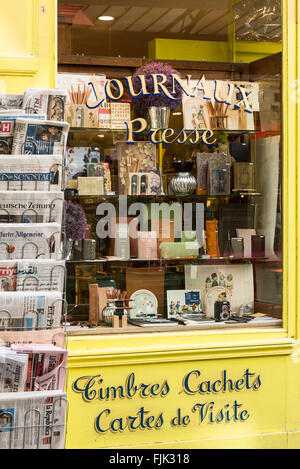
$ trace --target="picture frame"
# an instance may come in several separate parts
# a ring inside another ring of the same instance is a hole
[[[233,176],[234,184],[233,191],[237,191],[254,192],[255,190],[254,166],[254,163],[250,162],[234,162],[233,165]]]

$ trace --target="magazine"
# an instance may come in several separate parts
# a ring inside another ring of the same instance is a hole
[[[64,449],[64,437],[65,417],[67,402],[66,393],[56,389],[55,391],[7,393],[1,393],[0,416],[0,449]]]
[[[61,225],[64,202],[64,192],[54,192],[38,191],[32,192],[26,191],[25,193],[22,191],[0,191],[0,223],[47,223],[56,222]]]
[[[45,120],[46,117],[45,114],[37,115],[35,116],[22,114],[21,116],[18,110],[16,113],[8,113],[8,112],[0,114],[0,154],[11,154],[12,150],[16,119],[21,117],[23,119],[32,119],[32,118],[40,120]]]
[[[63,168],[63,160],[62,155],[51,155],[47,156],[33,155],[27,155],[25,159],[23,155],[0,155],[0,190],[14,190],[31,191],[36,190],[43,191],[57,191],[62,190],[64,182],[63,177],[64,173]]]
[[[42,291],[38,292],[29,291],[23,292],[0,292],[0,329],[11,330],[25,330],[50,329],[60,326],[62,314],[62,294],[59,292]]]
[[[93,163],[100,164],[100,153],[99,148],[85,147],[67,147],[66,152],[66,175],[67,179],[77,179],[78,177],[90,175],[87,174],[88,164]]]
[[[37,122],[33,119],[16,118],[15,130],[12,147],[12,154],[48,154],[46,155],[55,154],[64,154],[69,127],[68,122],[55,122],[48,120],[44,120],[40,122]]]
[[[46,114],[48,120],[55,121],[64,121],[65,113],[65,104],[67,95],[67,91],[55,89],[29,88],[24,92],[23,107],[26,113],[33,114]]]
[[[64,292],[65,265],[65,261],[61,261],[39,259],[30,261],[28,260],[18,262],[16,272],[16,290],[29,290],[34,291],[45,290],[57,291]],[[0,273],[1,271],[1,262],[0,264]]]
[[[35,259],[41,256],[45,259],[54,259],[58,260],[60,248],[61,226],[57,223],[26,223],[18,224],[0,223],[0,260],[13,259]]]

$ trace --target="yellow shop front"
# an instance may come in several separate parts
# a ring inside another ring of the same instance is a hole
[[[152,135],[156,168],[161,174],[160,193],[136,192],[131,179],[140,172],[135,169],[122,186],[122,167],[114,165],[116,147],[126,139],[124,129],[71,125],[67,145],[75,156],[78,147],[99,149],[100,161],[110,166],[113,185],[107,193],[81,193],[73,181],[82,176],[76,167],[66,187],[65,199],[80,206],[85,212],[90,239],[96,240],[95,257],[71,257],[66,260],[67,280],[68,321],[65,327],[68,356],[67,392],[68,406],[66,449],[184,449],[179,462],[189,462],[188,449],[299,449],[300,443],[299,264],[299,194],[298,183],[299,161],[299,101],[298,96],[299,0],[243,2],[187,2],[184,6],[176,2],[120,2],[108,6],[100,1],[65,1],[20,3],[31,20],[26,30],[35,29],[25,51],[16,46],[17,31],[1,55],[2,83],[12,92],[23,92],[27,86],[53,86],[51,79],[46,83],[42,73],[46,66],[37,56],[37,43],[49,59],[51,76],[56,68],[56,83],[62,83],[66,75],[75,77],[85,74],[94,86],[100,76],[113,83],[111,99],[122,83],[125,89],[130,77],[147,65],[164,62],[180,75],[194,79],[201,94],[197,109],[199,122],[192,129],[194,102],[171,110],[170,124]],[[173,232],[163,237],[157,217],[159,237],[165,245],[154,255],[139,255],[138,247],[146,253],[146,244],[130,245],[129,255],[119,254],[123,244],[116,237],[105,244],[100,217],[116,218],[118,226],[129,225],[135,215],[136,203],[145,208],[147,227],[140,231],[150,231],[152,203],[180,204],[186,225],[177,231],[176,208],[169,219]],[[174,162],[194,161],[195,192],[169,191],[170,180],[179,173],[171,167]],[[204,184],[199,175],[204,153],[231,157],[226,189],[222,184],[225,166],[211,166]],[[182,128],[209,132],[197,143],[174,141],[170,145],[166,138]],[[58,11],[58,53],[56,61],[49,45],[55,42],[55,26],[50,27],[50,38],[43,43],[45,32],[41,31],[41,21],[51,20]],[[124,315],[126,300],[134,302],[125,327],[114,327],[115,305],[120,303]],[[95,324],[95,309],[99,308],[100,297],[93,296],[91,285],[100,290],[110,287],[115,296],[107,296]],[[199,253],[175,250],[191,248],[189,233],[198,231],[193,216],[200,227]],[[212,104],[211,114],[206,114],[202,96],[213,90],[211,97],[205,96]],[[133,105],[134,93],[125,94],[124,99],[114,101]],[[235,178],[243,164],[247,166],[246,180]],[[143,124],[140,107],[129,118]],[[163,78],[166,72],[155,68],[149,72]],[[149,142],[141,129],[136,141]],[[121,212],[122,196],[127,196],[126,212]],[[146,307],[154,304],[156,313],[148,315]],[[221,82],[226,84],[226,99],[222,94]],[[214,146],[205,146],[205,140],[214,141]],[[228,100],[230,91],[237,107]],[[14,13],[7,8],[7,17],[12,18]],[[146,76],[147,69],[143,68],[140,77]],[[243,243],[243,253],[239,251],[238,243]],[[163,322],[153,325],[153,317]],[[14,56],[13,66],[7,62]],[[98,19],[105,15],[113,19]]]

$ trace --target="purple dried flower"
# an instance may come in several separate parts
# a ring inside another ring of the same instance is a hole
[[[145,75],[145,79],[147,91],[151,94],[146,96],[142,95],[138,97],[132,97],[132,103],[137,113],[141,115],[145,115],[150,106],[157,106],[168,107],[172,111],[176,110],[179,106],[181,101],[182,91],[181,87],[176,83],[174,88],[175,92],[172,96],[178,100],[172,100],[166,96],[162,92],[157,96],[152,95],[154,89],[153,80],[150,74],[163,74],[168,78],[164,85],[171,94],[173,88],[171,74],[180,74],[168,64],[159,62],[152,62],[141,67],[137,70],[132,80],[134,90],[136,93],[140,91],[141,87],[140,81],[137,75]]]
[[[65,219],[64,223],[64,227],[63,229],[66,235],[67,239],[72,240],[80,240],[84,238],[85,232],[87,228],[87,222],[85,213],[81,206],[77,203],[72,202],[69,199],[66,203]]]

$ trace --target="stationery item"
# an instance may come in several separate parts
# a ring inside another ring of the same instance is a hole
[[[214,316],[214,305],[216,300],[229,301],[233,312],[238,312],[241,305],[245,303],[253,303],[254,299],[254,287],[253,264],[248,264],[236,265],[232,264],[228,265],[223,265],[199,265],[197,266],[185,265],[185,288],[192,290],[199,290],[201,294],[202,307],[207,316],[213,318]]]
[[[98,120],[99,128],[104,129],[110,129],[111,127],[111,103],[104,102],[98,106]]]
[[[167,306],[168,318],[187,317],[192,315],[202,313],[200,291],[178,290],[167,290]]]
[[[16,289],[17,277],[17,261],[11,260],[8,260],[4,261],[0,261],[0,291],[15,291]]]
[[[209,161],[208,164],[208,194],[213,195],[230,195],[230,163],[224,163],[217,162],[217,163]]]
[[[140,289],[142,290],[137,290],[133,293],[132,293],[130,297],[131,301],[131,306],[132,308],[130,312],[130,318],[137,318],[145,316],[157,316],[158,302],[156,297],[150,290]]]
[[[221,257],[220,256],[220,254],[218,242],[218,221],[214,219],[215,220],[208,220],[205,222],[206,228],[206,254],[213,258]]]
[[[244,242],[244,257],[247,258],[251,258],[252,256],[252,249],[251,245],[252,239],[252,235],[256,235],[256,233],[255,229],[244,229],[238,228],[237,227],[236,232],[237,237],[239,237],[243,238]]]
[[[244,256],[244,240],[241,236],[240,238],[234,237],[236,238],[231,238],[231,242],[232,252],[233,257],[238,258],[243,258]]]
[[[62,155],[51,155],[47,156],[43,155],[27,155],[25,159],[23,155],[8,155],[10,156],[0,155],[0,190],[6,190],[39,191],[61,191],[64,183],[63,178],[64,169],[62,163]]]
[[[48,120],[37,121],[34,119],[30,119],[16,118],[15,129],[12,148],[12,154],[55,154],[59,153],[60,154],[64,153],[66,144],[69,127],[68,122],[55,122]]]
[[[62,191],[57,192],[35,191],[34,192],[28,191],[0,191],[0,223],[45,223],[56,222],[61,225],[64,202],[64,195]]]
[[[19,111],[14,112],[16,113],[1,113],[0,118],[0,154],[11,154],[12,152],[13,140],[15,132],[15,126],[17,118],[30,119],[35,118],[33,119],[44,120],[47,116],[44,114],[34,116],[22,113],[21,115]]]
[[[109,193],[111,190],[111,177],[108,163],[104,163],[100,162],[101,163],[87,163],[86,168],[87,166],[87,177],[103,177],[104,181],[104,188],[105,194]]]
[[[161,177],[159,171],[150,171],[146,173],[129,173],[129,187],[128,194],[131,195],[154,195],[152,194],[161,195]]]
[[[0,326],[2,329],[17,330],[26,330],[47,329],[59,327],[62,316],[62,294],[58,292],[41,291],[37,292],[33,291],[16,291],[12,292],[0,292],[0,303],[1,311]]]
[[[65,393],[60,390],[26,392],[1,393],[0,418],[1,430],[0,449],[64,449],[64,433],[66,417],[67,403],[67,398]]]
[[[143,141],[139,142],[135,142],[133,145],[129,145],[125,142],[117,142],[117,152],[119,176],[119,194],[125,194],[129,193],[130,187],[130,178],[129,173],[143,173],[155,170],[157,166],[156,163],[156,145],[154,145],[150,142]]]
[[[130,103],[118,102],[112,102],[110,103],[111,113],[111,128],[114,129],[125,129],[127,128],[125,123],[130,121],[131,119],[130,107]]]
[[[239,163],[233,163],[233,168],[234,184],[233,191],[244,191],[248,192],[255,191],[254,174],[254,164],[249,162],[245,163],[237,162]]]
[[[141,327],[155,327],[155,326],[159,327],[164,326],[171,327],[178,326],[178,323],[170,320],[155,316],[156,317],[148,316],[144,316],[146,317],[136,318],[129,318],[128,321],[131,324]]]
[[[103,195],[104,193],[104,178],[102,177],[78,177],[78,194],[81,195]]]
[[[116,228],[115,237],[115,256],[125,259],[131,258],[130,257],[130,248],[128,230],[128,225],[124,223],[120,223],[116,225],[115,230]]]
[[[251,238],[251,251],[252,257],[265,257],[265,236],[263,235],[252,235]]]
[[[222,179],[222,173],[218,179],[218,173],[212,173],[213,170],[219,170],[226,169],[230,172],[231,159],[230,155],[221,153],[196,153],[197,179],[197,194],[205,194],[210,193],[210,184],[213,191],[218,191],[215,193],[219,193],[221,189],[228,191],[228,177],[227,172]],[[209,169],[211,169],[211,174],[209,173]]]
[[[92,239],[88,239],[86,238],[82,240],[82,256],[83,260],[92,260],[96,258],[96,240]]]
[[[18,291],[25,291],[29,290],[34,291],[47,291],[45,290],[64,292],[64,283],[66,270],[65,261],[38,259],[34,259],[30,261],[26,260],[21,260],[17,262],[16,289]]]
[[[142,267],[136,268],[126,267],[126,291],[129,298],[136,290],[143,289],[146,285],[149,289],[151,286],[151,291],[156,298],[158,303],[157,312],[160,317],[164,315],[165,286],[165,275],[163,270],[158,267]]]
[[[67,95],[66,91],[57,89],[27,88],[24,94],[23,107],[27,113],[32,114],[46,114],[46,119],[53,121],[64,121],[65,115],[65,104]]]
[[[61,226],[56,223],[33,223],[11,224],[0,223],[0,259],[34,259],[41,256],[46,259],[58,259],[60,247],[61,233]]]
[[[100,153],[99,148],[85,147],[67,147],[66,152],[66,174],[68,181],[68,187],[72,187],[70,185],[71,180],[79,177],[80,176],[101,176],[101,174],[87,174],[89,163],[95,163],[100,164]]]
[[[80,103],[86,105],[87,102],[91,108],[96,108],[96,106],[105,96],[104,88],[106,79],[105,75],[93,74],[79,73],[59,72],[57,75],[57,87],[62,90],[66,91],[68,93],[66,103]]]
[[[191,257],[197,257],[199,253],[199,245],[198,241],[193,241],[189,242],[164,242],[160,243],[160,247],[161,257],[166,259],[170,258]]]
[[[236,228],[250,229],[254,229],[255,206],[254,204],[246,203],[247,204],[233,203],[220,203],[219,212],[218,234],[218,238],[221,257],[225,255],[225,252],[229,233],[230,238],[237,237]]]
[[[141,259],[156,259],[157,257],[157,233],[154,231],[144,232],[140,231],[139,233],[138,231],[138,257]]]

